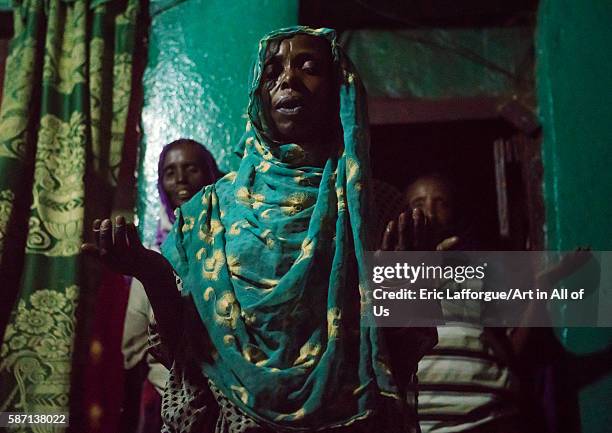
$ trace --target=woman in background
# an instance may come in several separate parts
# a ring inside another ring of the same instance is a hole
[[[124,325],[122,348],[124,362],[129,384],[136,382],[133,386],[138,389],[127,390],[127,398],[124,405],[124,422],[132,424],[133,420],[126,418],[135,416],[139,410],[137,432],[142,433],[159,432],[162,426],[161,413],[161,400],[168,378],[168,369],[154,359],[151,355],[147,355],[148,327],[152,317],[152,309],[142,285],[135,277],[131,284],[129,298]],[[187,201],[205,186],[214,183],[221,175],[212,156],[200,143],[193,140],[181,138],[165,145],[159,157],[158,168],[158,180],[157,185],[161,203],[161,213],[156,236],[156,243],[149,248],[158,251],[175,221],[174,210]],[[141,382],[143,368],[146,376],[144,383]],[[136,395],[138,400],[132,401]]]

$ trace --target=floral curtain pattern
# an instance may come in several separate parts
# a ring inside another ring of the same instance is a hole
[[[19,281],[12,287],[2,286],[2,291],[14,291],[14,304],[0,349],[0,411],[33,413],[37,412],[68,411],[72,349],[75,331],[75,313],[80,293],[79,248],[83,240],[86,210],[98,202],[111,203],[122,155],[132,84],[132,68],[137,21],[140,10],[139,0],[16,0],[14,4],[14,33],[7,62],[0,120],[0,280],[6,264],[21,254],[23,267]],[[10,233],[24,231],[24,245],[13,244]],[[85,186],[93,180],[101,195],[89,196]],[[14,431],[59,431],[47,427],[23,427]],[[19,218],[17,210],[20,206],[27,210],[27,218]]]

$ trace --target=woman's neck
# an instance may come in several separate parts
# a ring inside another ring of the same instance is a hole
[[[285,156],[296,163],[303,166],[320,167],[324,167],[330,156],[336,154],[341,142],[337,134],[321,134],[319,139],[313,140],[305,140],[287,141],[287,145],[293,144],[295,148],[291,149],[292,146],[288,146],[289,148]]]
[[[301,147],[304,152],[304,165],[307,166],[320,167],[324,167],[327,160],[335,148],[335,144],[333,148],[329,145],[332,143],[310,142],[305,142],[303,143],[296,143]]]

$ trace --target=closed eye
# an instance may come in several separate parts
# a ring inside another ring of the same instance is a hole
[[[199,166],[195,165],[192,164],[187,167],[188,171],[193,174],[199,173],[201,171]]]
[[[318,62],[317,62],[313,60],[307,60],[309,61],[305,61],[301,68],[308,73],[314,75],[318,75],[320,72],[320,68]]]
[[[267,64],[264,69],[263,74],[263,81],[268,82],[276,80],[280,74],[281,70],[281,66],[278,62],[272,61],[272,62]]]
[[[425,201],[424,199],[414,199],[410,204],[411,208],[420,208],[424,205]]]

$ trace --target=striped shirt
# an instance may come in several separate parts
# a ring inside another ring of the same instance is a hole
[[[517,402],[518,382],[508,367],[504,365],[487,343],[491,338],[501,338],[487,332],[488,341],[484,338],[485,332],[484,328],[477,324],[449,321],[446,325],[438,327],[438,344],[418,364],[418,402],[420,426],[423,433],[447,433],[466,432],[481,426],[486,428],[486,432],[508,431],[505,426],[515,422],[518,414]],[[446,306],[443,302],[442,306],[445,317],[456,316],[457,302]],[[478,315],[478,306],[472,303],[466,307],[467,316]],[[503,424],[505,429],[499,430],[492,428],[492,424]]]

